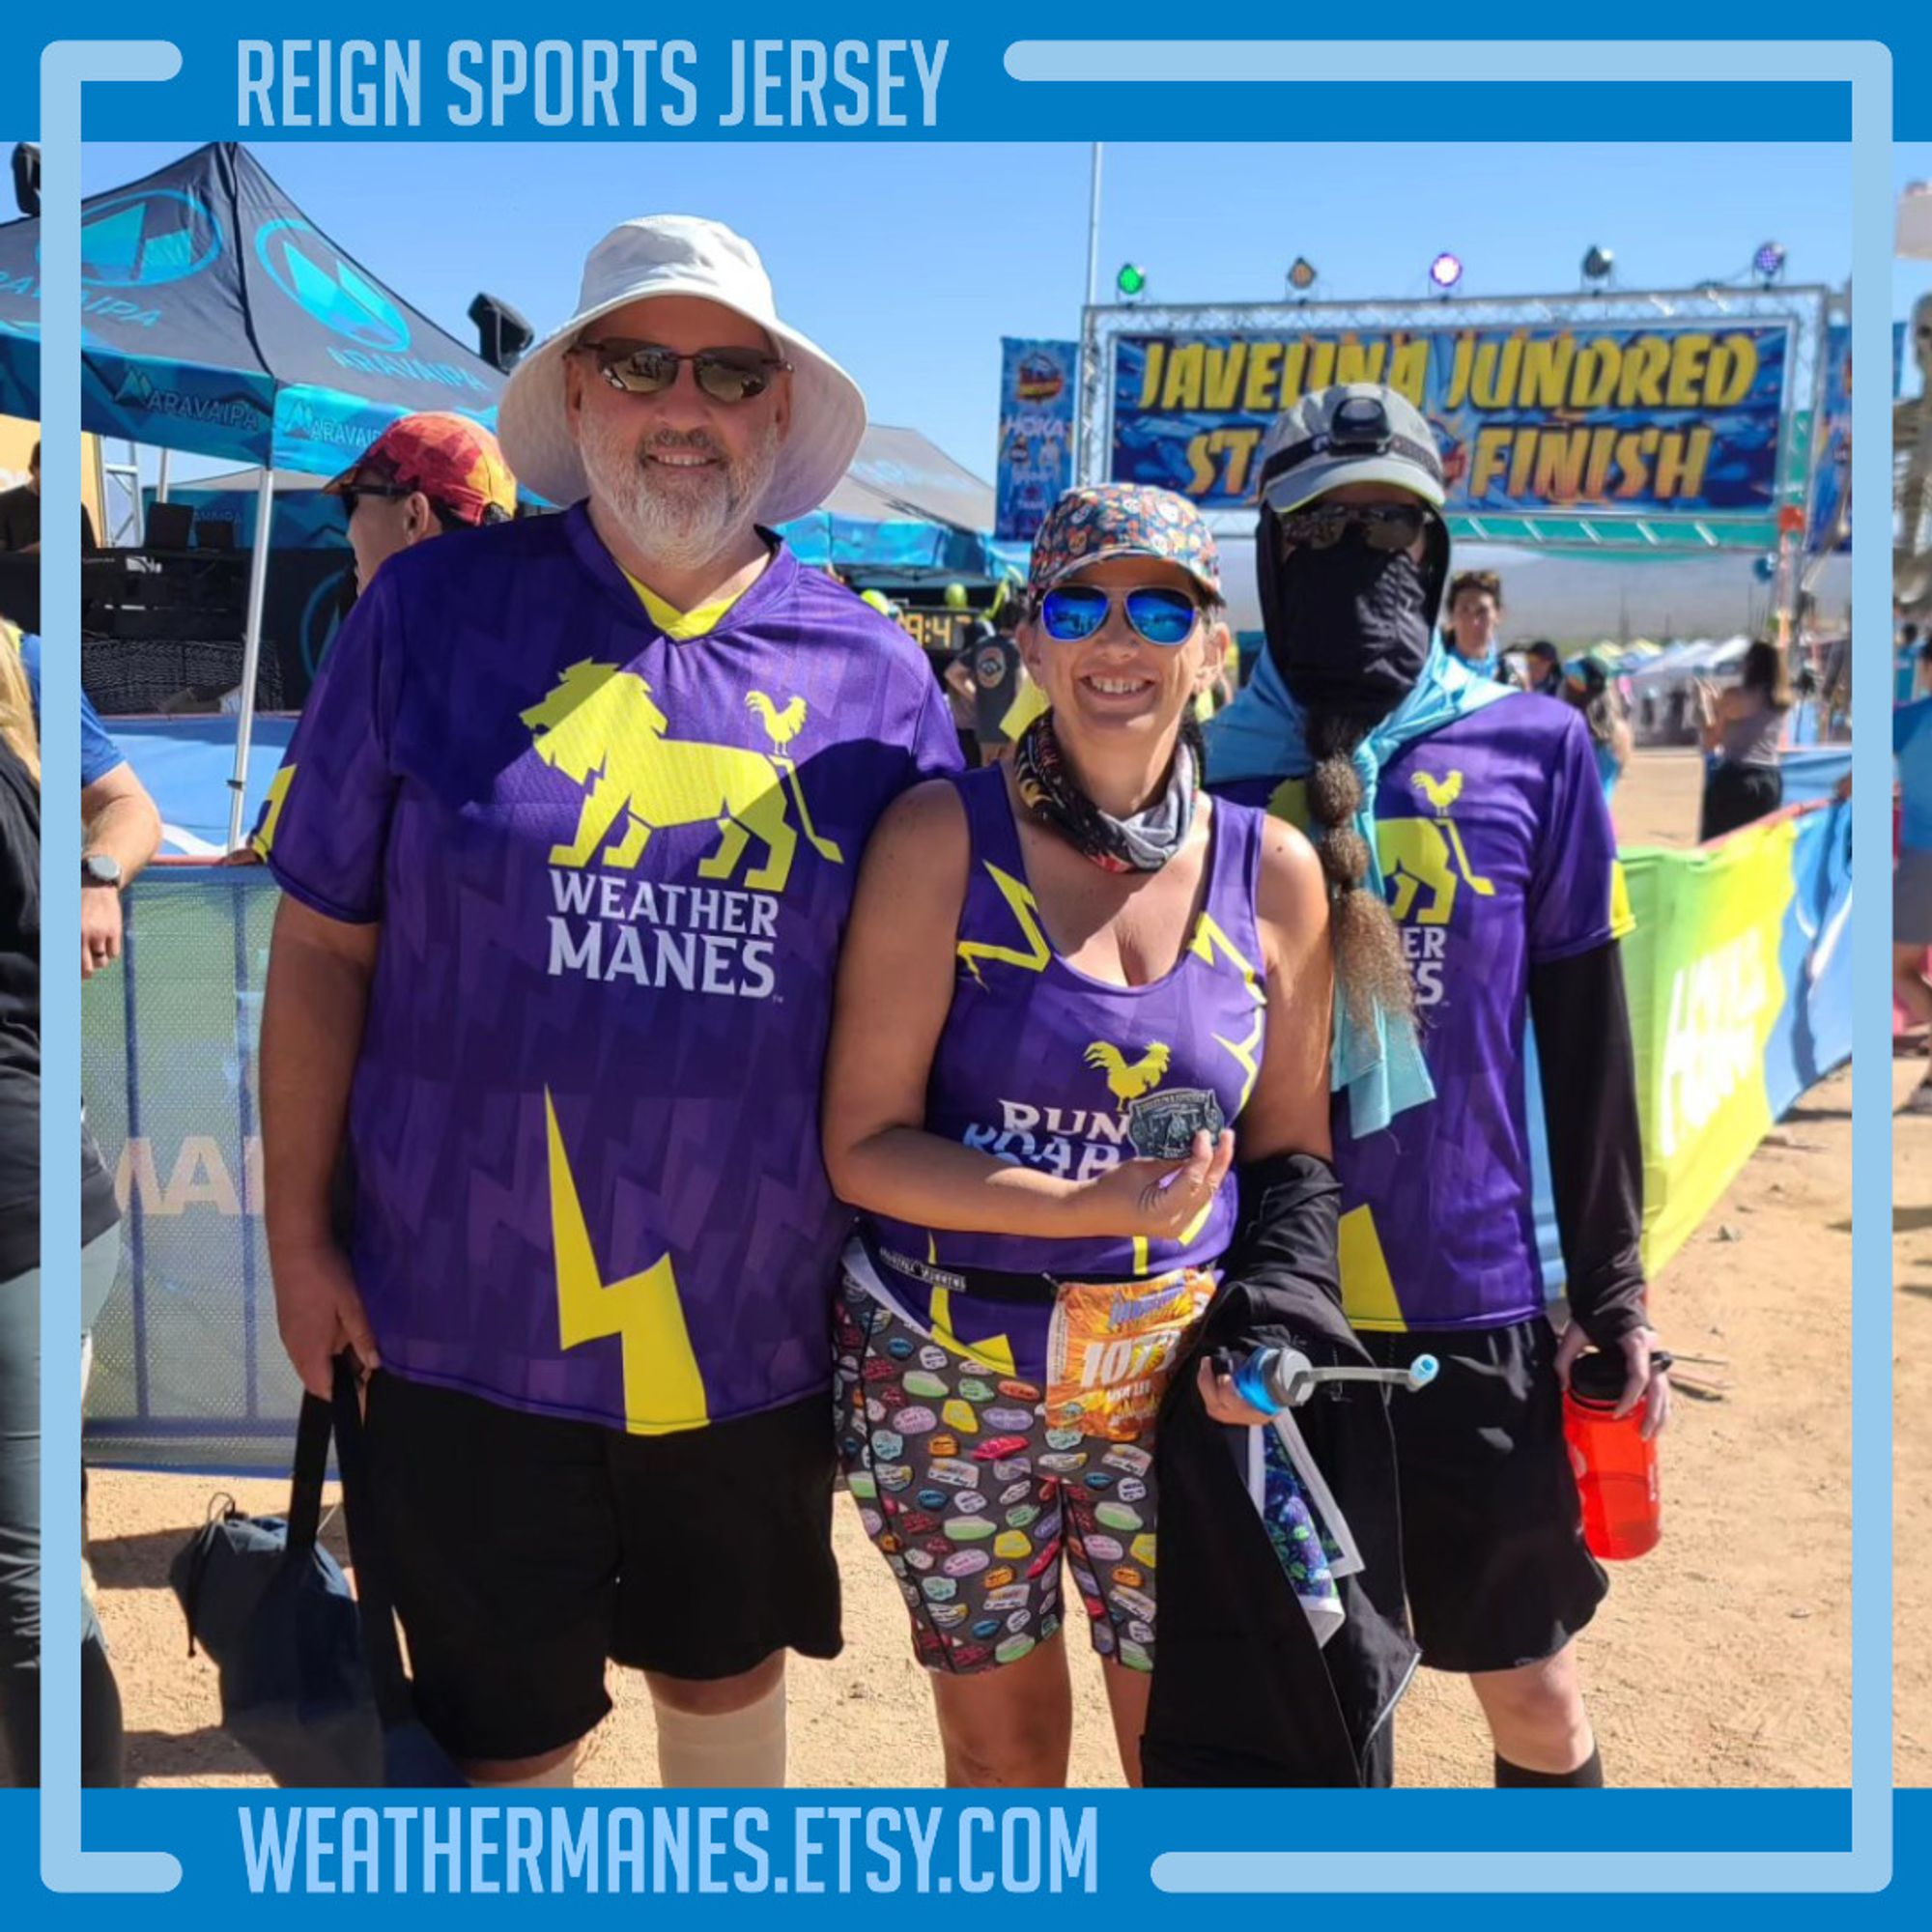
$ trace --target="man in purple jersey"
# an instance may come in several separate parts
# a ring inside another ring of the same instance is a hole
[[[1207,760],[1215,790],[1307,819],[1332,877],[1368,867],[1393,916],[1391,965],[1412,982],[1426,1079],[1393,1067],[1389,1106],[1375,1116],[1337,1106],[1334,1163],[1343,1187],[1340,1243],[1345,1310],[1372,1355],[1392,1368],[1433,1352],[1442,1366],[1435,1385],[1393,1406],[1409,1606],[1426,1665],[1468,1674],[1492,1733],[1498,1785],[1601,1785],[1603,1770],[1577,1682],[1574,1640],[1607,1587],[1587,1548],[1562,1431],[1561,1389],[1586,1342],[1623,1361],[1622,1414],[1643,1403],[1649,1434],[1668,1413],[1664,1357],[1654,1360],[1640,1257],[1641,1162],[1632,1044],[1616,942],[1627,928],[1612,832],[1581,715],[1499,690],[1453,660],[1434,632],[1449,569],[1442,468],[1429,426],[1404,397],[1374,384],[1350,384],[1310,394],[1275,423],[1262,446],[1257,567],[1268,649],[1248,690],[1209,729]],[[1546,1316],[1536,1236],[1524,1047],[1533,1014],[1572,1321],[1559,1343]]]
[[[365,1368],[372,1482],[424,1720],[479,1785],[569,1783],[580,1742],[606,1714],[609,1660],[648,1673],[666,1785],[771,1786],[784,1781],[784,1652],[830,1657],[839,1648],[838,1575],[831,1555],[830,1291],[847,1225],[822,1172],[817,1109],[838,944],[871,824],[900,790],[959,761],[943,696],[909,637],[793,557],[768,526],[811,510],[839,479],[864,434],[865,403],[850,376],[779,317],[755,251],[717,223],[668,215],[623,223],[590,254],[577,314],[515,371],[498,415],[503,452],[524,483],[567,513],[455,533],[386,558],[345,623],[290,746],[270,864],[283,889],[264,1009],[262,1069],[268,1227],[283,1339],[306,1386],[321,1392],[345,1347]],[[346,1126],[356,1179],[350,1252],[330,1237],[329,1178]]]

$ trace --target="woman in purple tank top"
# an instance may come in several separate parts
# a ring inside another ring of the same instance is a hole
[[[867,852],[842,958],[823,1112],[825,1158],[836,1191],[862,1213],[837,1311],[838,1430],[853,1495],[910,1608],[918,1657],[931,1673],[949,1784],[1050,1785],[1065,1781],[1071,1710],[1059,1596],[1064,1552],[1091,1622],[1127,1779],[1137,1783],[1155,1644],[1156,1511],[1152,1422],[1179,1366],[1200,1353],[1237,1211],[1232,1159],[1307,1158],[1327,1175],[1332,975],[1326,886],[1312,848],[1281,820],[1206,795],[1192,706],[1219,670],[1225,639],[1214,541],[1190,503],[1159,490],[1110,484],[1063,497],[1036,540],[1021,654],[1050,704],[1004,764],[914,787],[886,811]],[[1196,1373],[1202,1403],[1218,1423],[1264,1422],[1205,1354]],[[1322,1238],[1333,1260],[1333,1187]]]

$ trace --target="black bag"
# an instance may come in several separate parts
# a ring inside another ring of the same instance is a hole
[[[416,1719],[396,1634],[384,1562],[370,1512],[357,1384],[347,1356],[338,1360],[333,1404],[305,1394],[299,1419],[288,1519],[247,1517],[230,1504],[176,1556],[169,1577],[187,1620],[191,1655],[197,1641],[218,1665],[223,1725],[281,1785],[293,1787],[461,1787],[467,1782]],[[347,1525],[358,1589],[353,1596],[339,1564],[317,1542],[331,1429],[336,1436]]]

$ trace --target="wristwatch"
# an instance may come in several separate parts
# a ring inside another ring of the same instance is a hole
[[[123,883],[123,869],[118,860],[109,855],[84,852],[82,860],[82,886],[101,886],[118,890]]]

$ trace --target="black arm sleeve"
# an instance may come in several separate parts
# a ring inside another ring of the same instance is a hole
[[[1634,1052],[1619,949],[1613,942],[1581,955],[1530,967],[1529,995],[1541,1072],[1556,1215],[1567,1275],[1570,1307],[1588,1337],[1599,1349],[1611,1350],[1647,1321],[1640,1243],[1642,1217],[1642,1163]]]
[[[1243,1352],[1259,1344],[1291,1341],[1300,1348],[1322,1336],[1352,1351],[1351,1337],[1342,1315],[1337,1246],[1341,1190],[1330,1164],[1318,1156],[1292,1151],[1238,1168],[1239,1210],[1236,1234],[1225,1258],[1221,1287],[1203,1325],[1201,1346]]]

